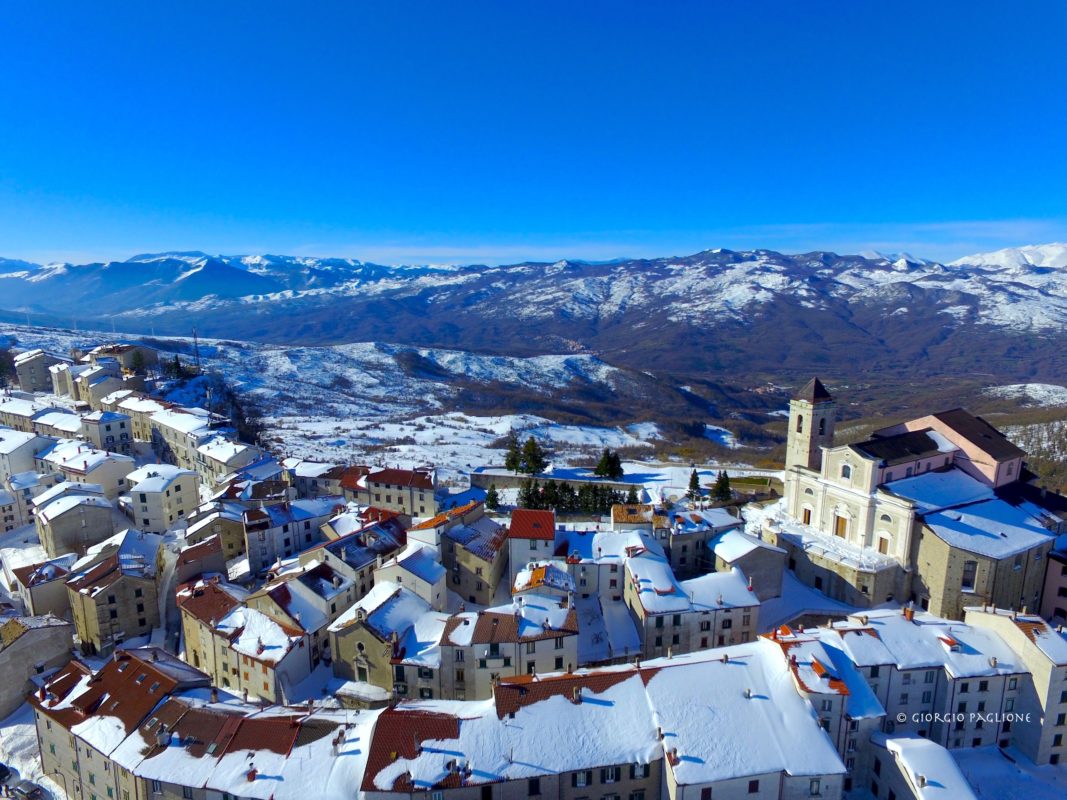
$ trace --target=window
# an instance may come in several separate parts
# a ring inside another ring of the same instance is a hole
[[[921,699],[922,703],[927,704],[932,701],[932,691],[923,691]]]
[[[184,798],[191,799],[193,797],[193,793],[191,787],[183,787],[182,792],[182,797]]]
[[[157,793],[161,792],[161,783],[157,780],[151,780],[151,792]]]
[[[750,780],[748,784],[748,794],[755,794],[759,792],[759,779]]]
[[[538,796],[541,794],[540,778],[532,778],[528,780],[528,788],[527,793],[529,797]]]
[[[712,800],[712,788],[708,787],[701,788],[700,800]]]
[[[879,678],[880,667],[877,665],[875,665],[870,668],[870,678]]]
[[[811,779],[809,787],[809,794],[812,796],[819,796],[821,788],[821,783],[820,779]]]
[[[649,776],[650,772],[650,764],[635,764],[630,765],[630,776],[631,780],[645,778]]]
[[[1008,685],[1008,690],[1015,690],[1017,687],[1017,678],[1013,677],[1009,678]]]
[[[559,670],[563,669],[563,657],[556,657],[554,661],[554,669]]]
[[[601,769],[600,773],[601,782],[607,784],[618,782],[620,778],[620,771],[618,767],[608,767]]]
[[[977,565],[977,561],[969,560],[964,562],[961,584],[962,591],[974,591],[976,581]]]
[[[580,788],[589,786],[592,781],[592,771],[586,770],[588,771],[580,771],[572,774],[571,779],[572,787]]]
[[[841,468],[841,478],[846,480],[850,480],[852,475],[852,469],[850,465],[844,464]]]
[[[558,650],[560,649],[564,649],[564,637],[560,636],[555,638],[554,643],[554,649]]]
[[[981,680],[979,683],[979,692],[987,692],[988,690],[989,684],[988,680]]]
[[[825,418],[819,418],[818,435],[825,435],[826,427],[826,422]]]
[[[796,433],[803,433],[803,415],[798,415],[796,425]]]

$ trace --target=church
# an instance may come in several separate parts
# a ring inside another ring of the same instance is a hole
[[[802,581],[844,602],[865,606],[891,601],[911,602],[937,615],[960,619],[965,607],[992,603],[1002,608],[1038,608],[1048,555],[1065,526],[1062,517],[1041,505],[1042,493],[1028,482],[1035,477],[1024,468],[1025,453],[986,421],[960,408],[935,413],[876,431],[862,442],[834,446],[837,403],[818,378],[813,378],[791,399],[782,511],[767,523],[765,537],[789,552],[790,566]]]

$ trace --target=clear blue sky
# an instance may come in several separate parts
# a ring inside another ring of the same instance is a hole
[[[1067,2],[1041,2],[518,2],[100,3],[6,3],[0,13],[0,255],[41,260],[105,259],[164,249],[340,255],[383,261],[484,261],[681,254],[711,247],[909,251],[942,259],[998,247],[1067,239]]]

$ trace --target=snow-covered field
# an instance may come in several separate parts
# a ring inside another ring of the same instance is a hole
[[[219,371],[240,392],[253,396],[263,408],[264,420],[276,447],[285,454],[320,460],[402,466],[428,464],[461,470],[470,465],[502,462],[503,453],[490,447],[513,427],[521,436],[534,435],[551,447],[554,464],[588,460],[605,447],[652,447],[662,436],[656,424],[648,422],[622,427],[563,425],[543,417],[526,414],[478,416],[449,411],[449,405],[459,392],[453,380],[506,384],[549,396],[575,381],[613,385],[620,371],[590,355],[563,355],[516,358],[437,349],[400,347],[378,343],[361,343],[322,347],[288,347],[201,339],[199,349],[204,368]],[[122,334],[79,332],[11,325],[6,331],[20,348],[40,347],[66,353],[74,344],[122,339]],[[203,401],[196,385],[171,391],[167,398],[186,405]],[[171,340],[184,361],[190,361],[186,340]]]
[[[989,387],[984,390],[985,394],[992,397],[1020,400],[1023,405],[1030,406],[1048,407],[1067,406],[1067,387],[1054,384],[1034,383]]]
[[[962,771],[978,797],[1000,800],[1061,800],[1067,796],[1067,766],[1034,766],[1021,756],[1013,763],[995,747],[970,749],[965,748],[950,751]]]

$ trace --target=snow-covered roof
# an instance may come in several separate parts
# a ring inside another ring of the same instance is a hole
[[[30,503],[36,508],[42,508],[58,498],[68,494],[91,495],[104,497],[104,491],[102,486],[98,484],[63,481],[38,494]]]
[[[728,530],[709,541],[709,545],[716,556],[728,563],[732,563],[756,550],[763,550],[785,554],[785,550],[762,540],[741,530]]]
[[[245,511],[245,518],[248,523],[259,523],[266,522],[270,528],[276,528],[286,524],[323,519],[329,517],[340,506],[344,504],[344,499],[339,496],[326,496],[317,498],[295,500],[288,502]]]
[[[576,589],[574,579],[565,568],[565,563],[550,560],[531,562],[517,572],[512,591],[515,593],[539,589],[545,587],[571,593]]]
[[[965,608],[968,615],[979,612],[1009,618],[1026,638],[1055,666],[1067,666],[1067,633],[1051,625],[1044,619],[1036,614],[1019,613],[1004,609],[980,608]]]
[[[34,487],[40,485],[42,479],[46,477],[46,473],[40,473],[31,470],[12,474],[8,480],[8,484],[12,490],[17,491]]]
[[[208,418],[204,415],[193,413],[191,409],[179,409],[163,409],[152,414],[151,419],[153,423],[170,428],[184,434],[194,436],[207,436],[211,430]]]
[[[82,420],[78,415],[67,411],[56,410],[47,412],[36,417],[35,424],[47,426],[57,430],[72,434],[77,434],[81,432],[82,426]]]
[[[950,752],[935,741],[914,734],[891,736],[876,731],[871,738],[873,743],[887,749],[895,758],[901,770],[908,778],[910,786],[920,800],[977,800],[977,796]]]
[[[224,463],[228,463],[237,456],[252,449],[251,445],[221,436],[216,436],[197,447],[197,452],[208,458]]]
[[[317,478],[337,468],[340,465],[329,463],[317,462],[305,460],[295,460],[295,463],[289,463],[283,462],[283,464],[294,476],[304,478]],[[285,459],[290,462],[293,460]]]
[[[1040,520],[1021,507],[1012,505],[1001,499],[991,499],[954,509],[950,509],[925,516],[924,522],[937,536],[951,546],[982,556],[998,559],[1005,558],[1041,545],[1052,540],[1052,533],[1041,524]]]
[[[38,517],[45,522],[50,522],[62,515],[79,508],[96,508],[111,509],[111,503],[105,498],[95,495],[75,494],[65,494],[37,511]]]
[[[39,438],[36,433],[19,431],[9,428],[0,427],[0,455],[7,455],[13,452],[19,448]]]
[[[926,514],[953,507],[989,499],[994,497],[993,489],[969,475],[961,469],[954,467],[949,469],[929,472],[883,484],[882,489],[914,502],[918,511]]]
[[[823,638],[835,635],[840,639],[840,648],[859,666],[894,665],[901,670],[933,668],[943,668],[953,678],[978,677],[1021,673],[1027,671],[1011,648],[993,631],[961,622],[944,620],[924,612],[915,612],[911,620],[900,610],[871,610],[860,616],[852,616],[848,620],[834,623],[831,631],[820,634]]]
[[[86,421],[104,424],[109,423],[125,421],[130,419],[128,415],[112,411],[98,410],[84,415],[83,418]]]
[[[487,516],[483,516],[466,524],[457,525],[445,531],[444,536],[485,561],[492,561],[500,551],[507,537],[507,528],[495,522]]]
[[[744,521],[733,515],[724,508],[712,508],[714,509],[670,511],[667,515],[668,521],[676,535],[709,531],[716,531],[743,526]]]
[[[265,663],[279,663],[301,641],[302,635],[295,631],[289,631],[267,615],[259,611],[239,604],[217,623],[216,629],[230,638],[230,647],[237,652]]]
[[[739,568],[734,567],[729,572],[715,572],[681,582],[679,586],[690,599],[690,610],[695,611],[713,610],[727,608],[759,606],[760,602],[755,593],[749,588],[748,580]]]
[[[128,396],[118,404],[118,408],[137,413],[144,413],[153,414],[163,411],[167,409],[167,405],[161,402],[145,396],[135,396]],[[111,398],[120,396],[123,392],[119,391],[107,396]]]
[[[465,784],[482,784],[624,764],[646,764],[663,757],[677,784],[692,785],[783,772],[796,776],[842,775],[846,769],[808,702],[798,695],[791,681],[783,680],[782,656],[775,645],[763,640],[742,645],[646,662],[639,667],[624,666],[571,674],[503,679],[492,699],[474,702],[432,701],[405,703],[382,713],[377,723],[362,789],[366,791],[422,791],[442,785],[457,769],[464,770]]]
[[[45,453],[39,454],[40,458],[54,465],[57,469],[85,473],[90,473],[106,463],[119,463],[131,465],[135,463],[132,457],[126,455],[96,449],[92,445],[76,440],[59,440],[55,446]]]
[[[395,557],[383,563],[382,568],[397,566],[421,580],[430,584],[434,584],[445,577],[446,571],[437,559],[437,555],[435,550],[416,541],[410,541],[404,550]]]
[[[5,413],[20,417],[31,418],[45,411],[52,410],[56,410],[56,407],[48,403],[20,398],[8,398],[0,402],[0,413]]]
[[[128,474],[127,479],[133,492],[162,492],[171,486],[175,481],[183,476],[189,476],[196,477],[196,473],[173,465],[162,463],[147,465]]]

